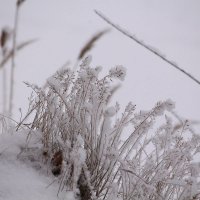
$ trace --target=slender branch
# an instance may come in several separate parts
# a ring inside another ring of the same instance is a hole
[[[8,38],[9,40],[10,33],[8,29],[8,27],[7,29],[6,27],[2,29],[0,37],[0,46],[1,52],[2,56],[1,54],[1,59],[3,60],[6,54],[7,50],[6,45],[7,47]],[[2,98],[3,100],[3,114],[5,114],[7,110],[7,80],[6,82],[7,78],[7,69],[3,68],[2,79],[2,84],[3,88],[2,86],[3,92],[2,92],[3,94]],[[1,64],[0,66],[1,68]]]
[[[7,81],[6,83],[7,77],[7,69],[5,68],[3,68],[2,79],[2,88],[3,92],[2,90],[3,96],[2,95],[3,102],[3,114],[7,114]],[[3,48],[2,55],[3,60],[5,56],[5,52]]]
[[[14,25],[13,42],[13,52],[11,60],[11,67],[10,88],[9,106],[9,115],[12,116],[13,105],[14,89],[14,78],[15,66],[15,62],[16,46],[16,39],[17,35],[18,21],[19,10],[19,6],[17,3],[16,8],[15,18]]]
[[[100,11],[95,10],[95,13],[101,18],[113,27],[126,36],[133,40],[137,43],[142,46],[146,49],[150,51],[152,53],[160,58],[169,64],[173,67],[180,71],[197,83],[200,85],[200,81],[197,79],[192,75],[183,69],[178,66],[177,64],[172,61],[171,61],[160,53],[155,50],[151,47],[146,44],[142,41],[137,38],[133,35],[129,33],[119,26],[110,21],[106,16],[99,12]]]
[[[5,68],[3,68],[3,114],[7,114],[7,81],[6,83],[7,75],[7,69]]]
[[[11,67],[10,84],[10,89],[9,106],[9,115],[12,116],[13,106],[14,90],[14,81],[15,65],[15,56],[17,48],[16,44],[17,34],[18,26],[19,10],[21,6],[25,0],[17,0],[16,5],[15,17],[14,21],[14,25],[13,40],[13,48],[12,46],[13,52],[11,60]]]

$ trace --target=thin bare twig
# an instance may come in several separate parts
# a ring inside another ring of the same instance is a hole
[[[150,52],[154,54],[169,64],[173,67],[180,71],[197,83],[200,85],[200,81],[197,79],[192,75],[183,69],[178,66],[177,64],[172,61],[171,61],[160,53],[153,49],[153,48],[146,44],[142,41],[137,38],[133,35],[129,33],[119,26],[110,21],[106,16],[99,12],[100,11],[95,10],[95,13],[101,18],[113,27],[126,36],[133,40],[137,43],[142,46],[146,49],[150,51]]]
[[[11,67],[10,84],[10,89],[9,106],[9,115],[12,116],[13,105],[14,89],[14,76],[15,66],[15,62],[16,46],[16,40],[17,34],[18,22],[19,10],[20,4],[18,4],[18,1],[17,1],[15,17],[14,24],[13,42],[13,53],[11,59]]]
[[[14,22],[13,40],[13,47],[12,45],[13,53],[11,59],[11,66],[10,83],[10,88],[9,105],[9,115],[12,116],[13,107],[14,91],[14,82],[15,66],[15,56],[17,48],[17,41],[16,43],[17,37],[18,25],[19,11],[21,6],[24,2],[26,0],[17,0],[16,4],[16,8]]]
[[[2,75],[2,84],[3,88],[2,86],[3,92],[3,113],[5,114],[7,110],[7,84],[6,80],[7,76],[7,71],[4,67]],[[6,46],[9,36],[10,35],[8,30],[5,28],[3,28],[1,32],[0,41],[0,45],[2,52],[2,58],[4,59],[6,52]]]

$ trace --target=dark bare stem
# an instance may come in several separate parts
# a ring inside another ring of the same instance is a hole
[[[160,53],[155,50],[151,47],[146,44],[142,41],[137,38],[132,34],[129,33],[119,26],[110,21],[106,16],[99,12],[100,11],[95,10],[95,13],[101,18],[117,30],[134,41],[148,50],[152,53],[160,58],[169,64],[173,67],[180,71],[197,83],[200,85],[200,81],[194,77],[194,76],[187,72],[183,69],[178,66],[177,64],[172,61],[171,61]]]
[[[7,76],[7,72],[6,68],[3,68],[2,79],[2,83],[3,97],[2,96],[3,104],[3,114],[6,115],[7,113],[7,81],[6,83]],[[2,56],[3,60],[5,56],[5,53],[3,50]]]
[[[5,68],[3,68],[2,79],[2,80],[3,98],[2,96],[3,104],[3,114],[7,114],[7,80],[6,82],[7,78],[7,69]],[[2,59],[3,61],[6,55],[6,44],[8,40],[9,36],[9,31],[5,28],[3,29],[2,29],[0,37],[0,45],[2,52]],[[0,67],[1,69],[1,65],[0,63]]]
[[[7,112],[7,82],[6,81],[7,77],[7,73],[5,68],[3,68],[3,114],[6,114]]]
[[[17,5],[16,7],[15,18],[14,25],[13,42],[13,52],[11,60],[11,69],[10,86],[10,90],[9,107],[9,115],[12,116],[13,109],[13,105],[14,89],[14,78],[15,66],[15,62],[16,46],[16,41],[17,33],[18,23],[19,7],[21,6]]]

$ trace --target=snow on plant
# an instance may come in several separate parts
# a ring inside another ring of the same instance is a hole
[[[81,64],[79,69],[76,73],[68,69],[62,69],[48,79],[46,88],[41,88],[28,84],[35,92],[37,96],[32,103],[32,108],[27,116],[34,111],[34,119],[30,126],[31,130],[39,130],[42,135],[42,142],[43,146],[42,153],[47,159],[46,163],[60,182],[60,190],[65,190],[73,196],[78,199],[84,200],[89,199],[110,199],[137,200],[146,199],[158,200],[163,199],[171,200],[177,199],[179,200],[200,199],[200,184],[199,180],[200,164],[192,159],[200,153],[200,136],[194,133],[191,129],[187,121],[175,123],[171,113],[174,107],[174,103],[170,100],[159,102],[150,110],[137,112],[136,107],[130,102],[125,108],[121,115],[119,114],[120,108],[118,103],[114,106],[108,106],[108,103],[115,90],[112,84],[112,79],[117,78],[123,81],[126,73],[125,67],[117,66],[111,69],[105,77],[99,79],[100,67],[92,68],[90,65],[91,58],[86,58]],[[165,122],[156,129],[154,125],[163,115]]]

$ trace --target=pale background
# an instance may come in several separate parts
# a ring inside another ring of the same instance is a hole
[[[25,86],[24,81],[38,84],[40,86],[44,84],[45,80],[67,61],[75,62],[77,56],[81,48],[93,34],[110,26],[107,24],[94,13],[94,9],[101,11],[113,21],[136,35],[136,36],[152,46],[156,47],[170,59],[175,61],[181,67],[193,75],[200,80],[200,0],[194,0],[100,0],[27,0],[21,8],[18,35],[18,42],[33,38],[39,38],[38,42],[21,51],[17,56],[16,61],[15,94],[15,103],[14,118],[19,119],[19,109],[20,107],[25,115],[28,103],[27,99],[30,93],[30,89]],[[124,105],[127,102],[132,101],[137,105],[138,109],[149,109],[159,100],[164,100],[170,98],[176,102],[176,112],[185,118],[200,121],[200,85],[194,82],[183,74],[117,31],[112,28],[112,31],[99,40],[96,44],[91,53],[93,57],[92,66],[100,65],[104,67],[104,71],[108,71],[110,67],[120,64],[124,65],[127,69],[127,76],[121,88],[116,95],[115,99]],[[14,18],[15,0],[0,0],[0,28],[6,25],[13,26]]]

